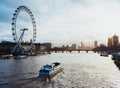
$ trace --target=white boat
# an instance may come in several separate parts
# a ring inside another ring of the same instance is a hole
[[[14,59],[24,59],[28,57],[24,55],[22,55],[22,56],[18,55],[20,56],[15,56]]]
[[[53,63],[50,65],[46,64],[48,65],[45,65],[40,69],[39,74],[40,77],[47,78],[50,80],[51,78],[55,76],[59,73],[63,71],[63,69],[60,65],[60,63],[56,62],[54,63]]]
[[[9,59],[13,58],[12,54],[7,54],[9,55],[2,55],[1,54],[0,59]]]
[[[101,51],[100,56],[103,56],[108,57],[108,53],[106,52],[102,52]]]

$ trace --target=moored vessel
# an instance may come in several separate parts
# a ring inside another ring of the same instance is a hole
[[[120,60],[120,52],[116,53],[112,53],[112,60],[116,60],[116,59]]]
[[[100,56],[108,57],[108,53],[106,52],[102,52],[101,51]]]
[[[19,54],[18,56],[14,56],[14,59],[24,59],[28,57],[24,55],[22,55],[20,56]]]

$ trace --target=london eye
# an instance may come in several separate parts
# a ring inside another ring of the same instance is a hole
[[[32,46],[32,45],[36,40],[36,23],[33,15],[29,8],[25,6],[19,6],[15,11],[14,15],[13,13],[12,24],[12,33],[14,41],[17,43],[12,52],[12,53],[16,54],[14,53],[22,52],[21,44],[23,41],[23,37],[25,33],[25,30],[29,30],[27,28],[19,29],[15,28],[17,27],[16,22],[17,22],[17,18],[21,11],[24,11],[28,13],[32,22],[32,27],[33,25],[32,31],[33,32],[29,34],[32,35],[32,38],[30,38],[30,42],[32,43],[30,47],[29,46],[29,50]],[[18,31],[21,30],[23,31],[20,36],[18,36],[19,34],[17,33],[20,33],[16,31]]]
[[[12,24],[12,32],[13,38],[15,42],[18,42],[19,38],[18,37],[17,31],[18,31],[16,27],[16,23],[17,19],[18,16],[21,11],[26,11],[29,15],[31,19],[33,27],[32,40],[32,42],[35,42],[36,40],[36,23],[33,15],[29,8],[25,6],[19,6],[15,11],[14,15],[13,13]]]

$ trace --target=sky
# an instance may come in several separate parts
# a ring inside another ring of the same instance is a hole
[[[36,22],[37,33],[36,42],[40,43],[49,42],[50,42],[57,45],[68,44],[74,44],[72,43],[80,44],[82,40],[85,44],[92,44],[96,39],[100,45],[100,43],[108,44],[107,43],[107,41],[108,37],[112,37],[115,34],[119,36],[120,34],[120,0],[0,0],[0,41],[5,41],[3,40],[9,41],[13,41],[12,31],[11,30],[12,26],[11,24],[14,12],[15,13],[16,8],[23,5],[29,8],[33,14]],[[33,30],[32,27],[32,22],[29,15],[24,11],[21,11],[17,17],[16,28],[17,33],[18,37],[21,34],[20,29],[23,28],[28,28],[28,31],[26,31],[24,37],[25,41],[29,41],[31,39]]]

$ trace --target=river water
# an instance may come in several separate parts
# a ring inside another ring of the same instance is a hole
[[[120,88],[120,71],[111,59],[111,56],[107,57],[101,57],[99,54],[91,52],[85,53],[87,52],[79,52],[81,53],[76,52],[68,53],[70,52],[64,53],[52,53],[48,55],[36,56],[29,57],[26,59],[21,59],[17,60],[13,59],[5,60],[0,60],[0,88]],[[38,73],[41,67],[46,64],[50,64],[54,62],[60,62],[62,67],[64,68],[64,72],[62,72],[56,76],[50,81],[46,81],[40,80],[42,79],[38,77]]]

